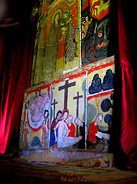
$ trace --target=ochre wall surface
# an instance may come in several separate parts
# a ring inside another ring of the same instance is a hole
[[[109,132],[111,128],[111,121],[113,102],[114,85],[113,85],[115,69],[115,61],[114,56],[95,62],[79,69],[58,77],[42,83],[38,85],[32,87],[26,90],[24,98],[24,102],[22,114],[20,134],[20,149],[43,149],[52,147],[55,148],[65,148],[67,147],[77,149],[88,149],[100,151],[107,151],[109,143],[110,136]],[[63,138],[64,143],[60,146],[59,138]],[[57,140],[55,140],[55,130],[56,132]],[[102,117],[98,120],[98,114]],[[95,121],[98,124],[95,127]],[[60,113],[59,117],[56,116]]]

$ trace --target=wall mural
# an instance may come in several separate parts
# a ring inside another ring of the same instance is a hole
[[[74,70],[86,65],[105,58],[109,56],[108,48],[109,44],[110,22],[109,14],[110,8],[110,0],[44,0],[40,2],[39,11],[39,18],[37,26],[37,32],[35,42],[33,60],[32,70],[31,77],[31,86],[39,83],[53,78]]]
[[[42,87],[26,93],[26,99],[23,112],[23,118],[22,133],[21,131],[22,137],[21,135],[22,143],[22,147],[27,148],[35,148],[39,147],[48,148],[49,136],[49,121],[50,101],[50,88]]]
[[[75,67],[79,68],[80,62],[80,51],[79,53],[80,47],[80,4],[78,0],[60,0],[50,1],[53,3],[47,5],[47,0],[44,0],[41,6],[40,12],[40,16],[37,27],[37,32],[34,51],[32,71],[31,80],[31,85],[36,84],[62,74],[64,70],[67,70]]]
[[[100,61],[93,64],[90,64],[82,68],[61,76],[58,78],[32,87],[26,90],[25,95],[23,108],[21,121],[20,136],[20,149],[45,149],[54,148],[63,149],[67,148],[80,149],[89,149],[97,151],[102,151],[107,152],[109,144],[110,136],[110,132],[112,120],[113,98],[114,88],[113,84],[114,80],[115,66],[114,58],[113,56]]]
[[[110,0],[82,0],[81,27],[81,48],[82,64],[83,66],[89,63],[91,63],[101,59],[103,59],[109,56],[108,49],[109,40],[110,26],[109,21],[110,21],[109,17],[110,5]]]
[[[53,146],[60,148],[64,148],[71,147],[77,143],[77,147],[80,143],[82,144],[83,142],[83,149],[84,147],[84,143],[85,141],[84,136],[85,134],[84,129],[85,127],[83,123],[83,132],[79,132],[80,122],[84,122],[84,95],[83,90],[81,87],[85,81],[85,75],[80,76],[79,74],[75,75],[70,77],[72,78],[67,78],[64,80],[55,84],[53,82],[52,87],[52,109],[53,113],[52,117],[53,121],[51,124],[51,144],[50,146],[54,145]],[[61,121],[58,120],[59,116],[59,113],[61,113],[60,117]],[[57,145],[52,144],[56,142],[57,141]],[[58,139],[57,140],[57,135],[58,135]]]

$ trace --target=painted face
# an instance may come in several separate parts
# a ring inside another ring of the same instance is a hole
[[[57,118],[57,120],[60,120],[61,118],[61,113],[58,113]]]
[[[73,117],[71,116],[70,115],[67,122],[68,124],[72,123]]]
[[[67,119],[68,113],[66,111],[63,115],[63,120],[65,121]]]
[[[36,93],[37,98],[40,94],[40,91],[38,90]]]
[[[81,126],[81,120],[77,119],[75,123],[79,126]]]
[[[59,15],[58,13],[55,17],[55,25],[58,25],[60,16]]]
[[[65,15],[63,16],[65,20],[68,16],[68,13],[67,12],[63,14]]]
[[[88,15],[86,18],[86,23],[88,20]]]
[[[61,30],[61,31],[60,35],[61,33],[60,37],[62,38],[66,36],[67,34],[67,28],[63,27]]]
[[[97,124],[98,123],[102,121],[102,117],[100,116],[98,116],[97,120]]]

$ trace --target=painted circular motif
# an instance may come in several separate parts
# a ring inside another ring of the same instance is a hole
[[[109,111],[110,107],[111,109],[111,104],[110,99],[107,98],[103,100],[101,104],[101,108],[103,112],[105,112]]]
[[[110,114],[106,114],[104,118],[105,123],[110,123],[112,120],[112,115]]]
[[[98,37],[101,38],[103,35],[103,31],[101,29],[98,33]]]

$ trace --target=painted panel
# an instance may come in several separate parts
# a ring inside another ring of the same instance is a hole
[[[51,0],[44,0],[40,2],[39,13],[39,18],[37,26],[37,32],[35,42],[34,50],[32,71],[31,78],[31,86],[39,83],[53,78],[79,68],[86,65],[108,57],[109,55],[108,46],[109,48],[110,18],[109,14],[110,10],[110,0]]]
[[[88,76],[88,91],[87,100],[88,106],[87,127],[88,131],[87,132],[87,147],[90,149],[94,150],[94,149],[99,151],[101,150],[105,152],[108,151],[110,137],[110,133],[112,122],[112,111],[113,103],[114,83],[114,76],[115,70],[114,63],[112,62],[110,63],[106,63],[101,65],[98,69],[99,70],[93,70],[95,71],[90,70]]]
[[[79,68],[80,64],[80,8],[81,4],[79,0],[58,0],[52,1],[52,3],[49,7],[49,1],[45,0],[42,3],[40,11],[40,16],[37,27],[37,34],[35,42],[32,71],[31,81],[31,85],[37,84],[41,82],[52,78],[58,75],[62,75],[65,70],[70,70],[74,68]]]
[[[107,152],[109,143],[112,118],[113,97],[114,89],[114,84],[113,86],[114,79],[115,67],[114,56],[88,65],[80,69],[71,72],[54,79],[48,81],[32,87],[26,90],[24,101],[21,124],[20,137],[20,149],[44,149],[55,148],[62,149],[66,148],[81,149],[90,149],[96,151],[102,151]]]
[[[110,0],[105,1],[103,0],[84,0],[82,1],[82,5],[81,31],[81,48],[82,64],[83,66],[87,64],[92,63],[99,60],[103,59],[109,56],[108,47],[109,43],[110,23],[109,13],[110,9]]]
[[[85,111],[85,101],[84,103],[85,95],[85,79],[86,81],[85,74],[81,76],[78,72],[78,74],[67,78],[55,84],[53,82],[52,87],[52,114],[51,135],[51,142],[50,146],[60,148],[72,147],[77,148],[84,148],[85,140],[85,126],[83,122],[85,121],[85,115],[84,117]],[[81,129],[77,124],[82,122],[83,124],[83,129]],[[60,119],[62,119],[62,121],[57,120],[59,113],[62,113]],[[55,138],[55,134],[58,134],[58,138],[55,142],[56,136]],[[64,129],[63,131],[62,133],[62,129]],[[54,143],[57,142],[57,144]],[[66,137],[64,136],[67,135]]]
[[[43,87],[39,87],[34,90],[28,91],[25,95],[24,105],[23,108],[21,125],[20,140],[20,145],[21,149],[30,149],[45,148],[49,148],[49,133],[50,113],[50,88],[45,86],[41,86]]]

